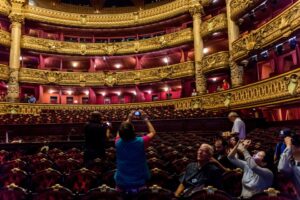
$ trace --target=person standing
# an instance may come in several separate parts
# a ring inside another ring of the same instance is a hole
[[[228,118],[232,123],[233,121],[233,125],[231,133],[232,135],[236,135],[240,138],[238,139],[245,139],[246,137],[246,130],[245,123],[244,123],[236,112],[230,112],[228,116]]]
[[[110,129],[107,124],[102,122],[101,116],[100,112],[96,111],[95,111],[90,114],[90,118],[88,122],[86,124],[84,128],[85,134],[85,143],[84,158],[85,164],[87,164],[97,158],[105,158],[105,150],[106,142],[109,137],[110,133]]]
[[[136,112],[132,111],[128,116],[126,121],[122,122],[118,133],[115,141],[117,162],[117,167],[116,172],[114,177],[116,184],[117,190],[123,194],[127,194],[134,195],[145,188],[146,182],[150,177],[149,169],[147,163],[145,148],[149,145],[149,142],[156,136],[156,132],[152,124],[149,120],[144,111],[138,111]],[[132,119],[135,113],[145,122],[148,128],[148,134],[142,137],[137,137],[132,123]]]
[[[225,78],[223,81],[222,88],[222,90],[226,90],[230,89],[230,85]]]

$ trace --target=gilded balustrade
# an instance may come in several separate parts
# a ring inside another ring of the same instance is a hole
[[[227,29],[227,18],[225,12],[203,22],[201,26],[201,33],[202,37],[204,37],[211,34],[215,32],[219,32]]]
[[[10,46],[11,41],[11,37],[9,32],[5,31],[0,29],[0,45],[6,46]]]
[[[189,42],[193,41],[193,34],[191,29],[187,28],[176,32],[152,38],[134,41],[121,42],[109,43],[82,43],[59,41],[33,37],[23,35],[21,43],[21,48],[40,51],[44,52],[57,53],[79,55],[120,55],[132,53],[137,53],[146,52],[179,45]]]
[[[201,63],[202,68],[204,73],[206,73],[221,69],[229,69],[229,52],[227,51],[224,51],[220,52],[210,55],[204,57]]]
[[[3,15],[9,15],[11,9],[11,5],[9,4],[7,0],[1,0],[0,3],[0,14]]]
[[[250,52],[254,50],[258,50],[263,48],[271,44],[278,42],[280,39],[287,38],[295,31],[299,29],[300,23],[300,2],[298,1],[279,15],[261,27],[257,29],[250,32],[250,33],[235,41],[233,44],[232,54],[233,60],[238,60],[247,57]]]
[[[230,4],[231,10],[231,18],[235,20],[237,20],[238,17],[240,17],[248,11],[252,9],[257,6],[265,0],[231,0]]]
[[[0,64],[0,80],[8,80],[9,78],[9,69],[7,65]]]
[[[27,19],[68,26],[70,26],[100,28],[124,27],[129,26],[136,26],[156,22],[170,18],[183,13],[188,12],[189,6],[189,0],[175,0],[175,1],[153,8],[142,10],[135,12],[124,13],[116,14],[86,14],[70,13],[54,10],[39,7],[31,6],[26,6],[24,12]]]
[[[221,109],[236,109],[247,108],[273,104],[271,105],[287,102],[299,101],[300,87],[300,68],[287,73],[261,81],[234,89],[231,89],[226,91],[198,96],[173,100],[160,101],[140,103],[119,104],[109,105],[62,105],[40,104],[20,104],[0,103],[0,114],[9,113],[32,114],[38,114],[42,109],[61,110],[89,110],[112,109],[134,109],[146,107],[152,107],[173,105],[177,110],[194,109],[218,110]]]
[[[150,69],[136,70],[123,71],[111,72],[91,72],[87,73],[73,72],[63,72],[43,70],[25,68],[21,68],[19,80],[24,83],[49,84],[67,85],[88,86],[100,86],[129,85],[141,83],[156,82],[161,81],[167,79],[175,79],[185,77],[190,77],[194,76],[195,71],[193,62],[186,62],[177,64],[154,68]]]
[[[238,88],[216,93],[195,97],[185,99],[181,99],[175,102],[176,109],[185,109],[196,108],[209,109],[228,109],[233,108],[238,109],[257,106],[274,104],[284,102],[290,102],[295,101],[300,99],[299,93],[300,93],[299,81],[300,79],[300,69],[297,69],[290,72],[258,82],[244,86]]]

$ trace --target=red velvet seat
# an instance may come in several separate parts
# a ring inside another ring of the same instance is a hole
[[[264,191],[264,192],[256,194],[252,196],[251,200],[289,200],[296,199],[296,197],[294,197],[287,195],[281,193],[273,188],[269,188],[269,189]]]
[[[27,164],[26,162],[21,160],[22,159],[14,159],[16,160],[9,161],[5,163],[1,166],[1,172],[3,172],[4,173],[9,171],[14,168],[18,168],[24,170],[28,169],[27,168]]]
[[[175,173],[178,175],[184,172],[186,168],[187,165],[191,162],[190,159],[186,158],[188,157],[183,157],[183,158],[175,160],[171,163],[171,165]]]
[[[162,188],[156,185],[154,185],[145,190],[141,191],[139,195],[137,196],[136,200],[169,200],[173,199],[173,193],[170,191]]]
[[[82,200],[122,200],[120,193],[118,193],[115,189],[111,188],[106,185],[103,185],[97,188],[92,189],[85,195],[80,199]]]
[[[0,189],[0,199],[3,200],[26,200],[28,196],[26,190],[14,184],[9,184],[11,185],[7,185],[7,186]]]
[[[10,170],[10,171],[3,174],[0,179],[1,186],[7,186],[13,183],[16,185],[23,187],[26,187],[28,184],[28,174],[24,171],[18,168],[14,168]]]
[[[4,150],[1,150],[0,153],[0,165],[1,165],[7,161],[9,157],[9,152]]]
[[[40,158],[42,159],[32,161],[30,164],[30,171],[35,172],[37,172],[42,171],[46,169],[51,168],[55,165],[54,164],[52,161],[45,158]]]
[[[81,167],[81,163],[78,161],[71,158],[63,157],[56,160],[55,159],[55,163],[57,167],[58,170],[59,168],[59,171],[64,172],[62,173],[68,174],[72,171],[79,169]]]
[[[222,191],[218,190],[217,189],[210,186],[207,187],[203,189],[195,190],[188,199],[191,200],[232,200],[232,197],[228,194]]]
[[[147,162],[150,169],[158,168],[161,169],[166,169],[166,166],[164,162],[160,159],[156,157],[151,157],[153,158],[148,159]]]
[[[41,191],[46,189],[58,183],[61,183],[62,181],[62,174],[58,171],[51,168],[49,168],[44,170],[43,170],[36,173],[32,175],[31,180],[31,185],[32,191]]]
[[[89,191],[91,189],[97,186],[98,180],[97,182],[97,177],[96,173],[92,171],[85,168],[82,168],[82,169],[75,171],[71,172],[66,178],[65,181],[65,185],[73,191],[73,192],[78,193],[85,193]]]
[[[72,191],[58,184],[55,185],[49,188],[48,189],[36,194],[33,196],[33,200],[74,200],[75,198],[75,196],[72,192]]]
[[[157,168],[155,168],[151,170],[151,178],[147,183],[148,186],[157,185],[164,188],[170,189],[172,183],[174,183],[173,178],[168,172]]]
[[[242,177],[243,175],[241,170],[239,169],[235,170],[234,170],[227,172],[224,173],[222,179],[222,183],[224,191],[225,191],[229,194],[234,197],[236,197],[240,196],[242,189]]]
[[[111,170],[107,172],[102,175],[102,183],[108,185],[110,187],[111,187],[115,188],[116,184],[115,185],[114,175],[116,171],[117,170]]]

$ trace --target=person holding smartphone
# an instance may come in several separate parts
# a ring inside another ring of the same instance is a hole
[[[241,197],[245,199],[252,197],[255,194],[262,192],[272,186],[273,180],[273,175],[272,171],[266,168],[267,163],[266,162],[266,153],[263,151],[258,151],[255,155],[251,156],[247,149],[251,143],[251,140],[239,140],[235,147],[231,151],[228,156],[228,159],[235,165],[243,170],[242,186],[242,190]],[[235,157],[238,150],[239,150],[243,153],[245,160],[241,160]]]
[[[149,144],[149,142],[156,136],[156,132],[152,124],[149,120],[145,112],[141,110],[130,112],[126,120],[121,125],[115,141],[117,162],[117,167],[116,172],[114,177],[115,179],[117,190],[125,194],[130,194],[134,195],[145,188],[146,182],[150,177],[150,173],[148,168],[145,150]],[[148,128],[148,134],[142,137],[137,137],[132,121],[134,116],[137,116],[143,120]]]

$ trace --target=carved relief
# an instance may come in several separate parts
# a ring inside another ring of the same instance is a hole
[[[235,87],[243,85],[243,72],[244,74],[243,66],[240,66],[236,64],[237,63],[231,60],[230,63],[231,78],[232,86]]]
[[[293,74],[288,77],[284,77],[284,81],[286,82],[288,92],[292,95],[294,96],[297,95],[299,87],[299,82],[300,78],[297,74]]]
[[[201,24],[201,36],[204,37],[211,34],[216,32],[220,32],[224,30],[227,30],[227,18],[225,13],[223,13],[205,21]]]
[[[222,51],[224,52],[220,52],[210,55],[206,56],[202,59],[201,66],[203,73],[207,73],[213,71],[221,69],[225,69],[229,68],[229,52],[227,51]]]

